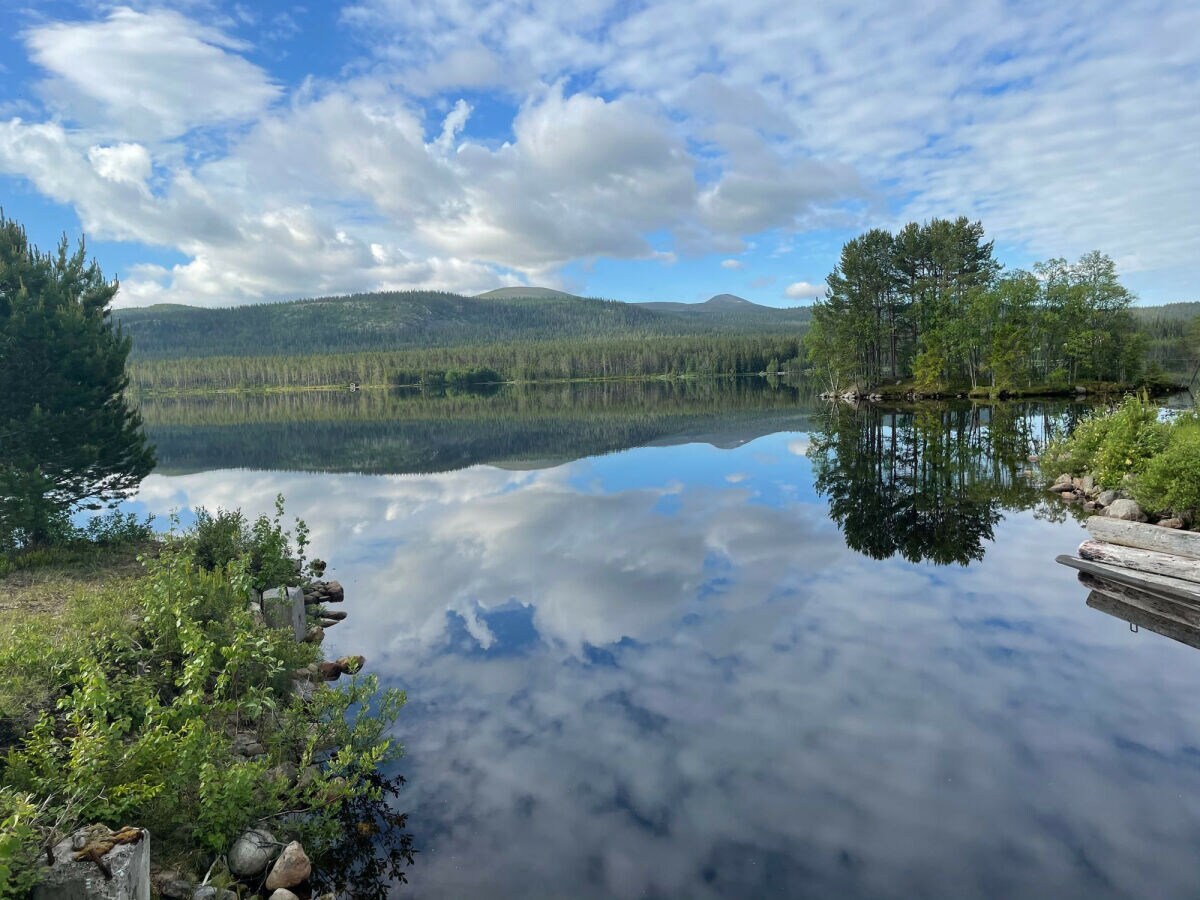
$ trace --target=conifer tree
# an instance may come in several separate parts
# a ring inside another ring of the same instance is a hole
[[[30,243],[24,228],[0,214],[0,550],[50,543],[65,526],[72,512],[82,508],[97,509],[128,495],[153,468],[154,454],[146,442],[140,417],[126,402],[126,364],[131,342],[111,323],[108,307],[119,287],[105,280],[97,264],[86,260],[83,242],[71,253],[65,235],[55,253],[43,253]]]

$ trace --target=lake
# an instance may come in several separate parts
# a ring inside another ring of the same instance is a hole
[[[277,492],[312,527],[312,551],[346,587],[348,620],[329,632],[327,652],[365,654],[369,669],[410,696],[396,733],[407,749],[397,769],[409,779],[399,799],[419,853],[397,895],[436,897],[1188,898],[1200,894],[1200,652],[1086,606],[1087,591],[1054,555],[1073,552],[1085,533],[1076,518],[1022,474],[1028,453],[1087,409],[1062,403],[830,409],[804,388],[747,380],[500,388],[489,395],[297,394],[144,402],[161,465],[127,507],[159,515],[200,505],[269,512]]]

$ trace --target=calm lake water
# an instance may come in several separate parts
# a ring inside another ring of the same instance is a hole
[[[471,397],[339,393],[145,404],[161,463],[130,507],[157,514],[198,505],[268,511],[277,492],[312,526],[313,551],[346,586],[348,620],[329,632],[330,653],[365,653],[370,670],[410,696],[396,734],[406,747],[402,801],[419,853],[398,896],[437,897],[1191,898],[1200,896],[1200,652],[1088,607],[1075,574],[1052,560],[1078,546],[1083,528],[1020,475],[1029,449],[1083,408],[1048,404],[832,412],[802,390],[747,381],[560,387]]]

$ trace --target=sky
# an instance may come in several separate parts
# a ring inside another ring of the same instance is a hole
[[[724,291],[777,307],[812,302],[845,241],[866,229],[961,214],[982,221],[1006,268],[1099,250],[1114,258],[1123,281],[1147,304],[1200,298],[1200,5],[1193,0],[1068,2],[831,0],[817,4],[758,0],[571,0],[352,0],[343,4],[185,0],[167,4],[0,0],[0,205],[42,247],[83,234],[106,274],[122,280],[118,306],[168,302],[218,306],[371,290],[439,289],[469,293],[526,283],[625,300],[699,300]]]

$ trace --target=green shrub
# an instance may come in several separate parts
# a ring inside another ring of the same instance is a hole
[[[257,559],[259,576],[277,578],[284,564],[294,580],[289,537],[280,527],[281,505],[276,516],[247,526],[237,513],[212,516],[203,535],[198,529],[167,539],[141,579],[75,596],[60,617],[0,627],[0,670],[20,675],[19,691],[0,691],[6,721],[20,723],[22,733],[0,761],[0,884],[6,858],[29,850],[31,833],[13,831],[27,821],[27,809],[12,798],[31,796],[66,831],[95,820],[114,826],[134,823],[151,830],[166,859],[193,856],[198,864],[225,850],[240,831],[262,820],[311,844],[313,853],[337,839],[333,801],[371,796],[374,786],[366,774],[399,750],[386,735],[404,701],[403,693],[378,691],[375,679],[352,679],[343,687],[317,686],[314,699],[303,706],[292,693],[291,672],[318,659],[314,645],[296,643],[287,629],[267,630],[257,624],[245,601],[253,579],[251,560]],[[298,783],[266,777],[270,767],[296,760],[302,765],[321,764]],[[234,753],[234,734],[250,730],[268,753],[252,761]],[[196,549],[204,547],[212,564],[233,542],[246,551],[223,565],[202,565]],[[300,821],[282,815],[288,811],[312,812]],[[338,748],[326,760],[322,747]]]
[[[36,863],[41,853],[43,841],[39,826],[41,811],[31,797],[0,787],[0,900],[16,900],[27,897],[37,882]]]
[[[1127,474],[1136,475],[1143,470],[1151,458],[1165,447],[1168,426],[1158,421],[1158,409],[1146,400],[1131,396],[1110,413],[1098,413],[1079,423],[1071,434],[1052,442],[1042,457],[1041,466],[1045,475],[1052,476],[1067,472],[1075,475],[1092,474],[1099,484],[1116,488]]]
[[[1166,446],[1156,455],[1148,461],[1134,485],[1134,496],[1143,508],[1155,512],[1171,512],[1194,522],[1200,512],[1200,417],[1193,413],[1178,419],[1169,426],[1166,433]]]

